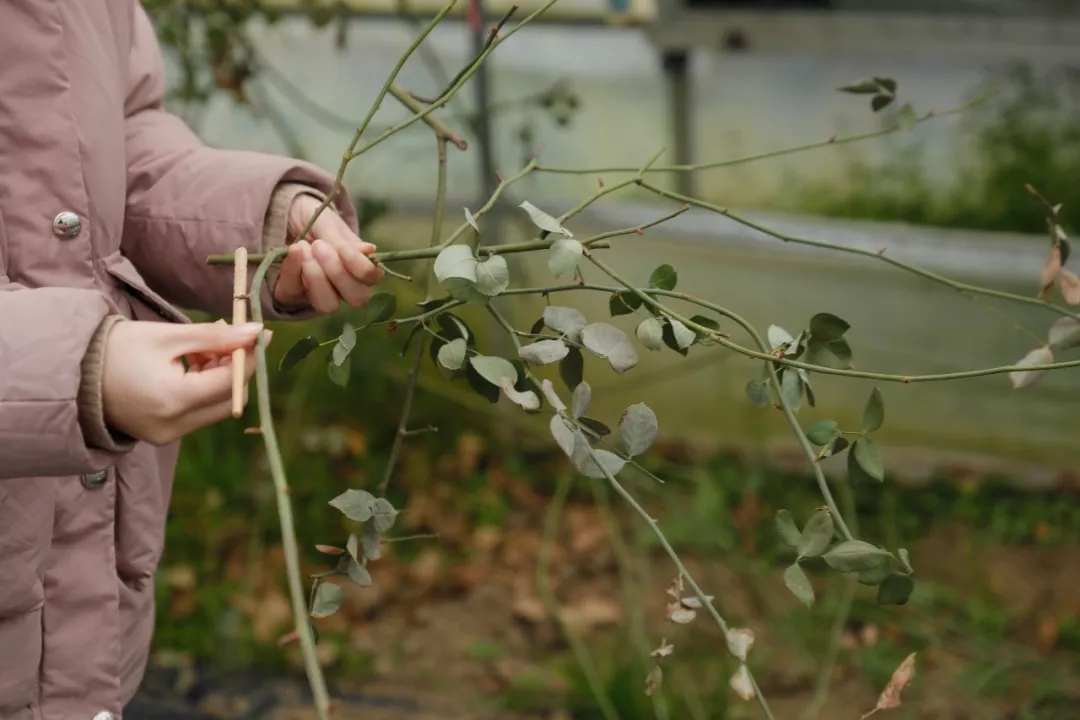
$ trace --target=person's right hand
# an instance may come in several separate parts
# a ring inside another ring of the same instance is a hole
[[[245,382],[249,382],[254,372],[254,343],[262,329],[262,324],[252,323],[236,326],[220,323],[175,324],[124,320],[116,324],[109,333],[104,356],[102,398],[106,425],[131,437],[157,445],[168,444],[195,430],[219,421],[231,415],[232,379],[231,351],[245,347]],[[186,358],[189,367],[186,371],[183,362]]]

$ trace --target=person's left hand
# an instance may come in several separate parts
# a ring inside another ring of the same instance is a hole
[[[290,245],[288,254],[282,263],[274,289],[274,300],[282,307],[293,307],[309,305],[320,313],[331,313],[339,309],[341,300],[354,307],[362,307],[372,295],[374,286],[384,277],[384,270],[373,263],[368,256],[375,252],[375,246],[362,240],[353,233],[341,216],[328,207],[319,216],[304,240],[297,241]],[[298,237],[321,203],[311,195],[301,194],[296,197],[291,206],[287,223],[287,231],[290,239]]]

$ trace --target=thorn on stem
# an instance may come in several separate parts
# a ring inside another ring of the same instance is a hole
[[[828,144],[832,144],[836,142],[837,139],[835,135],[831,135],[827,141]]]
[[[500,172],[496,171],[495,176],[497,180],[500,184],[504,183],[505,181],[503,177]]]
[[[261,435],[262,431],[261,427],[248,427],[243,430],[245,435]]]
[[[605,183],[602,177],[603,176],[597,176],[598,186],[599,184],[600,189],[604,189],[605,187]]]
[[[885,253],[887,248],[883,247],[876,251],[876,256],[881,256]]]
[[[635,229],[635,233],[638,235],[644,235],[644,229],[640,226]]]
[[[399,322],[395,320],[391,320],[387,326],[387,333],[389,334],[395,332],[399,326]]]

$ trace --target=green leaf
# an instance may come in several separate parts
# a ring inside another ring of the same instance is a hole
[[[395,294],[384,292],[374,294],[357,312],[354,319],[359,327],[365,327],[371,324],[380,323],[390,319],[395,314],[397,307],[397,300]]]
[[[465,362],[467,351],[466,341],[461,338],[457,338],[441,346],[437,353],[438,363],[442,366],[449,370],[454,371],[460,370],[463,366]]]
[[[796,525],[789,511],[782,509],[777,512],[775,519],[775,523],[779,534],[783,542],[787,545],[793,548],[797,548],[800,542],[801,534]]]
[[[909,576],[900,574],[891,574],[879,585],[877,598],[879,605],[902,605],[906,604],[914,588],[914,582]]]
[[[519,356],[524,360],[533,364],[542,365],[560,361],[568,355],[570,349],[562,340],[552,339],[545,339],[520,347]]]
[[[579,347],[570,347],[567,355],[559,364],[559,371],[560,377],[566,385],[568,389],[572,389],[578,386],[583,380],[584,357]]]
[[[883,90],[877,79],[872,78],[868,78],[845,85],[838,88],[839,91],[851,94],[875,94]]]
[[[621,374],[634,367],[638,362],[638,356],[626,334],[618,328],[612,325],[604,323],[593,323],[581,329],[581,340],[583,345],[592,352],[605,359],[617,374]]]
[[[720,327],[719,323],[711,318],[701,315],[695,315],[690,318],[690,322],[716,332],[720,332]],[[705,334],[694,329],[694,331],[698,341],[701,342],[707,339],[706,338]]]
[[[465,207],[464,210],[466,221],[477,233],[481,232],[475,217],[469,209],[470,208]]]
[[[815,596],[813,588],[807,576],[797,562],[789,566],[784,573],[784,578],[785,584],[789,589],[807,608],[811,608],[815,600]]]
[[[828,343],[842,338],[846,332],[850,329],[850,325],[842,319],[834,315],[827,313],[820,313],[813,316],[810,321],[810,329],[811,337],[817,340]]]
[[[834,528],[834,523],[830,512],[826,510],[818,510],[808,521],[803,529],[798,542],[797,549],[799,559],[817,557],[821,555],[827,549],[833,538]]]
[[[653,288],[668,291],[674,290],[677,283],[677,273],[674,267],[668,264],[663,264],[655,269],[652,273],[649,280],[649,286]]]
[[[588,477],[598,479],[606,478],[608,474],[615,476],[625,467],[626,460],[611,452],[600,449],[595,449],[590,452],[586,449],[587,444],[582,435],[574,450],[573,460],[579,472]]]
[[[871,433],[881,428],[884,418],[884,408],[883,399],[879,389],[875,387],[872,391],[864,410],[862,422],[862,429],[863,433]]]
[[[572,459],[576,444],[576,434],[573,428],[569,426],[564,418],[560,414],[553,415],[549,425],[549,429],[553,438],[566,455]]]
[[[579,311],[573,308],[554,306],[549,306],[544,309],[543,318],[546,327],[564,336],[573,343],[580,343],[581,332],[588,322],[585,316]]]
[[[600,421],[590,417],[582,416],[577,419],[582,428],[597,438],[605,437],[611,434],[611,430],[607,425]]]
[[[509,269],[506,261],[502,256],[494,255],[486,261],[477,265],[476,273],[477,277],[477,290],[487,296],[496,296],[506,290],[510,282]]]
[[[837,421],[829,420],[822,420],[813,424],[806,432],[807,438],[815,445],[820,447],[828,444],[835,437],[838,427]]]
[[[807,363],[837,369],[849,369],[851,365],[852,353],[846,340],[841,339],[828,342],[824,342],[811,338],[806,347],[806,356],[805,360]]]
[[[675,333],[674,321],[669,318],[665,318],[662,322],[662,342],[670,349],[677,352],[684,357],[688,355],[688,349],[685,347],[681,347]],[[683,325],[682,327],[683,331],[690,332]]]
[[[881,557],[887,555],[886,551],[862,541],[856,540],[848,540],[837,544],[822,557],[830,567],[841,572],[860,572],[876,567]]]
[[[341,364],[328,363],[327,368],[328,375],[331,381],[342,387],[346,387],[351,373],[351,359],[345,358]]]
[[[910,563],[909,553],[906,548],[898,548],[898,555],[901,563],[906,570],[910,573],[914,572]]]
[[[312,352],[320,346],[318,340],[312,336],[306,336],[294,343],[284,355],[279,364],[279,371],[285,371],[290,369],[299,363]]]
[[[477,279],[476,269],[478,264],[471,248],[466,245],[457,244],[446,247],[436,257],[433,267],[434,274],[440,283],[444,283],[448,278],[456,278],[475,283]]]
[[[354,533],[350,533],[347,542],[346,548],[348,553],[354,560],[358,559],[359,545],[359,537]]]
[[[897,88],[897,83],[894,79],[886,77],[874,77],[873,80],[880,86],[882,90],[888,93],[895,93]]]
[[[464,303],[470,303],[485,304],[488,300],[488,296],[482,293],[475,282],[462,278],[452,277],[443,282],[443,284],[447,291],[454,299]]]
[[[335,345],[332,351],[331,358],[332,363],[339,366],[347,360],[351,351],[351,348],[347,347],[339,340]],[[354,343],[355,341],[355,334],[354,336]]]
[[[681,351],[687,350],[697,339],[697,335],[681,322],[673,318],[668,318],[667,326],[671,328],[670,332],[677,349]]]
[[[897,116],[897,120],[899,128],[904,131],[910,131],[915,128],[918,123],[918,119],[915,111],[913,107],[910,103],[905,103],[898,112]]]
[[[499,400],[501,390],[500,386],[492,384],[483,377],[475,368],[471,362],[465,364],[465,378],[470,387],[478,394],[489,402],[495,405]]]
[[[650,351],[658,351],[662,349],[664,343],[663,334],[663,327],[660,321],[654,317],[648,317],[638,324],[635,330],[636,336],[643,346]]]
[[[561,238],[554,241],[550,247],[548,262],[549,269],[555,277],[560,277],[576,269],[583,254],[583,247],[580,242],[572,238]]]
[[[568,237],[572,237],[571,233],[561,226],[558,220],[553,216],[539,209],[527,201],[522,203],[518,206],[525,210],[528,214],[532,222],[539,228],[545,232],[559,234]]]
[[[873,566],[861,572],[858,577],[858,581],[864,585],[873,586],[878,585],[884,581],[891,573],[890,558],[886,555],[880,557],[879,561]]]
[[[355,347],[357,339],[356,329],[351,325],[347,323],[343,325],[338,341],[338,344],[343,346],[348,351],[352,351]]]
[[[372,515],[371,522],[377,532],[384,533],[390,530],[393,526],[398,512],[389,501],[384,498],[378,498],[374,500],[372,508]]]
[[[639,296],[633,293],[627,292],[616,292],[611,295],[609,299],[609,310],[612,317],[617,316],[631,314],[642,306],[643,302]]]
[[[499,388],[504,377],[511,381],[511,385],[516,384],[518,378],[517,371],[509,361],[499,357],[492,356],[474,355],[469,360],[470,365],[484,380]]]
[[[370,493],[364,490],[348,489],[327,503],[342,512],[347,518],[355,522],[363,523],[370,519],[374,511],[374,505],[376,498]]]
[[[358,562],[354,560],[350,560],[347,571],[347,574],[350,580],[360,587],[369,587],[373,584],[373,580],[368,570]]]
[[[311,617],[316,618],[324,618],[334,614],[340,608],[342,597],[342,589],[336,584],[324,581],[319,583],[316,589],[310,612]]]
[[[884,481],[884,465],[876,444],[869,438],[864,437],[856,440],[851,451],[859,467],[870,477],[878,481]]]
[[[366,523],[363,530],[362,543],[364,557],[370,560],[376,560],[381,558],[381,545],[378,533],[373,523]]]
[[[826,451],[823,455],[823,457],[829,457],[841,453],[848,447],[849,443],[847,439],[841,436],[836,436],[829,444]]]
[[[874,112],[877,112],[883,109],[889,105],[894,101],[895,96],[890,94],[880,94],[874,96],[871,100],[871,107]]]
[[[658,432],[658,422],[655,414],[645,403],[638,403],[627,407],[620,419],[619,428],[622,444],[628,455],[632,457],[645,453],[655,440]]]
[[[771,395],[769,387],[766,381],[762,380],[752,380],[747,384],[746,389],[747,395],[753,404],[758,407],[766,407],[770,405],[771,401]]]

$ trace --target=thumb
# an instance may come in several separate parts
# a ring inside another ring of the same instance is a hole
[[[195,323],[176,327],[170,349],[178,356],[199,353],[225,353],[252,345],[263,328],[263,323],[248,323],[240,325],[231,325],[224,323]]]

